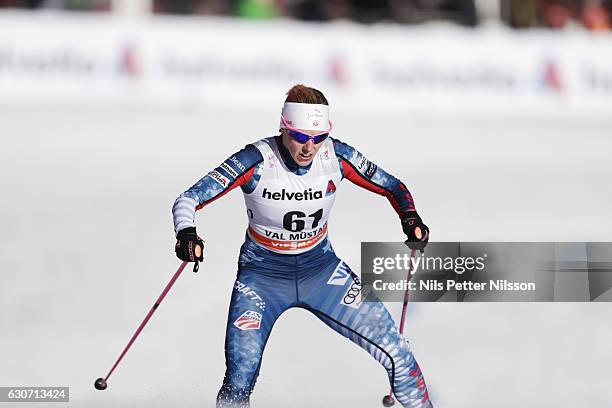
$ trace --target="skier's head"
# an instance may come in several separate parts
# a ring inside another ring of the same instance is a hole
[[[306,166],[311,163],[326,137],[331,129],[331,123],[329,119],[329,108],[327,99],[319,90],[299,84],[294,86],[288,91],[281,115],[280,129],[283,143],[298,166]]]

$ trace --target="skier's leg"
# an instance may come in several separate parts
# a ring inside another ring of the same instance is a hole
[[[392,388],[397,400],[403,407],[418,408],[432,407],[424,378],[407,341],[400,334],[392,318],[383,303],[370,294],[366,301],[361,300],[361,284],[358,278],[343,261],[325,268],[324,273],[314,273],[301,281],[299,295],[302,302],[327,325],[367,351],[383,365],[387,371]]]
[[[217,397],[217,407],[248,407],[250,395],[254,387],[258,375],[264,349],[271,330],[277,318],[288,306],[292,300],[285,294],[291,288],[295,294],[295,287],[293,281],[280,280],[254,271],[241,268],[235,284],[230,305],[226,334],[225,347],[226,369],[224,380]],[[290,283],[292,287],[283,288]]]

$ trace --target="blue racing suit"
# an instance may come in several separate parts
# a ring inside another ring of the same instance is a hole
[[[231,297],[225,341],[226,372],[217,400],[217,407],[247,407],[260,369],[265,346],[274,324],[280,315],[289,308],[298,307],[311,311],[324,323],[368,352],[386,368],[395,397],[404,407],[423,408],[431,407],[424,378],[407,342],[399,333],[394,321],[385,307],[373,294],[363,294],[360,280],[343,261],[336,256],[326,235],[306,252],[295,254],[280,253],[266,248],[248,234],[241,248],[237,276]],[[253,192],[262,173],[263,158],[260,151],[250,144],[244,149],[232,156],[178,198],[173,208],[175,231],[193,225],[195,211],[240,185],[245,195]],[[365,188],[387,197],[400,215],[409,210],[414,210],[413,199],[403,183],[383,171],[350,146],[333,139],[333,146],[342,176]],[[298,175],[307,175],[309,168],[296,166],[277,137],[278,150],[288,170]]]

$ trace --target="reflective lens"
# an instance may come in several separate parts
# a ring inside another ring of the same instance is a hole
[[[314,144],[318,144],[325,140],[329,135],[329,133],[325,133],[313,136],[300,132],[296,130],[288,130],[288,132],[293,139],[302,144],[306,143],[310,140],[313,140]]]

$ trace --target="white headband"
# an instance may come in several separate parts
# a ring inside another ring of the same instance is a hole
[[[282,116],[290,127],[297,129],[321,131],[325,131],[329,129],[329,106],[321,104],[296,103],[290,102],[285,102],[282,111]],[[280,128],[287,128],[281,119]]]

